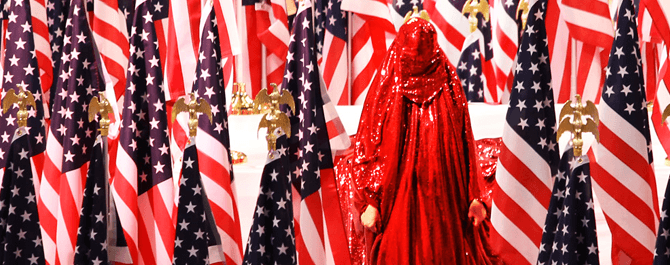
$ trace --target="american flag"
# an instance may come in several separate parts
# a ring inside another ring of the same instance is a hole
[[[519,1],[505,0],[494,0],[491,12],[491,27],[492,39],[491,43],[493,51],[494,70],[495,74],[497,90],[505,94],[510,92],[513,79],[512,69],[515,63],[519,40],[519,33],[521,26],[518,13],[517,12]]]
[[[457,65],[466,36],[470,33],[469,28],[469,23],[468,18],[462,15],[462,7],[466,1],[460,0],[441,1],[431,0],[423,0],[423,6],[430,16],[432,24],[433,22],[437,30],[438,42],[445,53],[451,66]]]
[[[670,61],[668,59],[668,51],[664,48],[660,50],[661,54],[659,72],[659,79],[658,86],[655,97],[655,102],[653,107],[651,119],[654,126],[653,126],[661,144],[664,149],[666,154],[670,154],[670,128],[668,127],[668,123],[663,123],[662,119],[662,112],[664,107],[670,105],[670,92],[668,88],[670,84],[670,71],[667,70],[670,65]]]
[[[49,35],[49,41],[51,49],[51,57],[53,65],[53,72],[58,74],[61,60],[63,43],[64,39],[65,25],[69,3],[65,3],[61,0],[47,0],[46,5],[47,19],[47,23]],[[51,110],[56,96],[56,88],[58,81],[58,75],[54,75],[52,84],[48,94],[50,94],[49,111]]]
[[[123,117],[116,161],[116,167],[111,189],[129,250],[134,264],[171,264],[174,248],[174,225],[172,221],[172,212],[174,208],[172,174],[164,90],[162,86],[163,80],[161,62],[155,32],[153,7],[151,2],[147,1],[136,6],[130,40],[130,49]]]
[[[288,50],[289,37],[288,20],[285,0],[245,0],[242,5],[255,5],[255,11],[254,15],[256,19],[255,24],[256,35],[266,49],[266,53],[265,58],[260,58],[265,61],[265,77],[266,83],[262,86],[269,86],[270,83],[280,83],[283,77],[284,70],[283,68],[286,62],[286,54]]]
[[[413,7],[417,7],[419,10],[423,10],[423,1],[417,0],[389,0],[389,5],[392,5],[392,10],[395,12],[391,12],[392,20],[397,32],[397,30],[404,24],[404,18],[408,12],[413,11]]]
[[[241,237],[240,221],[237,206],[231,158],[227,111],[224,89],[224,74],[223,69],[225,60],[219,47],[220,39],[217,16],[211,5],[205,5],[202,15],[203,25],[200,43],[199,59],[195,74],[196,78],[193,86],[199,97],[204,99],[210,104],[212,111],[212,123],[205,114],[200,116],[198,133],[195,138],[199,160],[203,162],[199,168],[200,174],[202,178],[203,188],[209,192],[208,198],[217,230],[220,236],[217,240],[220,249],[215,257],[210,254],[210,263],[223,261],[223,257],[218,257],[219,252],[224,252],[226,264],[242,264],[242,251],[243,245]],[[184,126],[183,130],[188,131]]]
[[[575,157],[571,146],[565,150],[560,161],[558,173],[555,178],[552,195],[547,214],[540,247],[537,264],[588,264],[595,265],[599,264],[599,254],[596,229],[595,208],[592,194],[589,161],[588,156]]]
[[[292,93],[296,107],[295,114],[291,118],[291,131],[292,135],[289,140],[290,169],[296,184],[299,188],[301,200],[298,221],[296,225],[296,249],[299,254],[298,262],[302,264],[319,264],[326,261],[326,230],[334,228],[327,227],[324,220],[321,193],[321,180],[334,178],[332,157],[324,113],[322,91],[319,80],[319,72],[316,58],[311,7],[309,1],[302,1],[300,5],[296,16],[290,44],[285,73],[285,78],[282,86]]]
[[[49,39],[49,35],[48,20],[46,6],[46,0],[29,1],[32,18],[32,29],[34,41],[35,55],[39,66],[38,72],[41,83],[43,94],[49,95],[54,76],[51,49]],[[44,104],[46,106],[48,99],[43,98]]]
[[[194,81],[193,73],[195,72],[197,61],[197,51],[199,43],[199,26],[198,19],[200,18],[201,6],[200,1],[175,0],[169,2],[169,9],[167,43],[167,55],[165,65],[166,83],[168,91],[166,95],[166,101],[175,100],[181,96],[191,92],[191,87]]]
[[[83,184],[95,138],[97,123],[87,121],[88,104],[92,97],[97,97],[101,81],[96,52],[88,22],[84,0],[72,0],[70,5],[65,27],[63,47],[56,88],[57,92],[54,100],[53,113],[47,140],[46,156],[38,203],[39,212],[42,229],[45,258],[48,264],[73,264],[79,216],[82,200]]]
[[[468,45],[472,45],[473,39],[478,39],[481,47],[478,56],[482,66],[478,70],[482,72],[479,76],[481,79],[481,89],[483,92],[483,101],[489,103],[499,103],[502,95],[502,90],[498,91],[495,84],[496,80],[493,63],[493,54],[491,22],[486,20],[481,12],[475,15],[478,23],[476,31],[468,34],[464,42],[463,47],[464,50],[468,49]],[[455,6],[460,7],[462,11],[467,3],[459,0],[453,1]],[[465,54],[461,53],[461,58],[459,62],[464,60],[464,58],[473,54]],[[474,101],[475,98],[468,97],[468,100]],[[467,17],[475,14],[466,13]]]
[[[641,0],[640,3],[641,10],[649,12],[652,21],[654,21],[650,23],[655,27],[656,31],[664,41],[666,44],[670,42],[670,2],[661,0]]]
[[[660,222],[658,230],[654,252],[654,259],[653,264],[656,265],[668,264],[670,261],[670,242],[668,239],[670,236],[670,219],[668,216],[668,211],[670,208],[670,184],[666,188],[660,215]]]
[[[211,226],[211,217],[208,206],[206,189],[203,186],[199,170],[198,151],[193,143],[185,147],[182,170],[182,175],[179,182],[179,189],[177,221],[178,221],[174,240],[174,257],[172,261],[174,265],[188,264],[203,265],[209,265],[212,260],[212,255],[218,255],[217,251],[210,251],[209,246],[216,242],[216,233]]]
[[[503,261],[510,264],[535,264],[538,256],[544,222],[551,194],[552,176],[556,176],[559,160],[559,149],[555,141],[557,128],[555,116],[553,92],[551,86],[551,77],[546,38],[545,17],[547,1],[536,1],[530,10],[530,14],[517,56],[518,62],[515,69],[516,73],[503,133],[501,150],[491,208],[491,241],[492,245]]]
[[[7,29],[4,44],[5,50],[3,66],[3,80],[0,98],[3,98],[9,89],[14,89],[15,93],[19,93],[18,86],[22,86],[33,94],[36,102],[36,108],[29,109],[28,125],[31,147],[30,154],[35,176],[40,176],[42,172],[46,142],[44,111],[39,75],[38,64],[36,58],[32,56],[34,49],[33,35],[31,31],[31,10],[28,1],[8,1],[6,7]],[[0,113],[0,168],[4,168],[8,157],[7,151],[11,145],[12,137],[18,125],[17,116],[18,107],[10,109],[7,113]]]
[[[107,80],[111,85],[110,89],[114,90],[116,98],[113,101],[117,100],[125,94],[126,76],[126,68],[128,64],[129,44],[125,17],[119,8],[119,0],[101,0],[95,2],[91,22],[95,41],[100,53],[101,58],[104,63],[104,68],[111,80]]]
[[[106,145],[102,136],[98,135],[91,154],[91,158],[88,173],[86,179],[85,186],[80,214],[77,242],[75,250],[74,264],[81,265],[104,265],[108,264],[108,254],[107,247],[108,243],[107,236],[108,229],[107,225],[108,212],[107,201],[108,191],[108,169],[106,161],[107,151]]]
[[[487,80],[482,71],[483,62],[484,60],[482,52],[485,49],[483,37],[479,31],[477,31],[467,37],[461,54],[461,58],[456,69],[462,86],[465,90],[468,101],[473,102],[484,102],[484,87]]]
[[[21,136],[13,134],[12,145],[7,149],[9,158],[8,165],[2,179],[2,187],[0,194],[0,264],[19,264],[23,265],[44,264],[44,254],[39,224],[36,194],[34,186],[34,177],[29,155],[31,147],[30,136],[24,132]]]
[[[348,49],[348,29],[347,25],[349,14],[341,9],[341,0],[320,0],[315,3],[320,11],[315,12],[316,23],[315,27],[318,55],[320,54],[319,65],[329,96],[334,103],[338,105],[350,105],[350,99]]]
[[[386,54],[388,48],[395,37],[395,28],[391,19],[390,11],[385,0],[342,0],[341,10],[353,12],[350,18],[351,22],[351,69],[351,103],[359,105],[363,104],[374,77]]]
[[[297,261],[293,221],[293,211],[291,177],[287,137],[283,135],[277,139],[277,150],[272,153],[273,158],[268,158],[261,177],[260,189],[258,197],[252,225],[250,230],[244,258],[244,264],[256,265],[265,264],[297,264]]]
[[[613,42],[608,65],[605,69],[607,77],[602,92],[601,102],[599,106],[600,124],[599,123],[600,143],[589,150],[589,159],[596,162],[592,164],[593,187],[612,233],[612,263],[651,264],[654,252],[654,246],[659,218],[656,185],[654,171],[652,165],[652,153],[646,100],[636,22],[636,10],[632,0],[623,0],[618,11],[616,34]]]
[[[580,94],[584,100],[590,100],[598,104],[601,95],[600,90],[604,81],[603,70],[612,41],[613,32],[607,0],[590,0],[586,1],[576,0],[550,0],[547,17],[547,28],[549,43],[550,57],[554,66],[552,70],[552,75],[559,78],[553,79],[554,92],[557,102],[561,103],[573,98],[575,94]]]
[[[240,43],[243,48],[239,57],[235,58],[236,72],[236,82],[246,83],[247,94],[253,97],[265,86],[262,83],[263,68],[257,66],[263,64],[262,45],[256,34],[256,13],[254,4],[241,7],[243,8],[238,13],[238,27],[240,35]]]

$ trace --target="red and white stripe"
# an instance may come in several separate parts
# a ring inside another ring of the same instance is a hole
[[[512,69],[515,63],[518,46],[518,27],[515,18],[509,16],[504,7],[505,1],[501,0],[496,0],[492,9],[491,18],[492,41],[494,67],[497,90],[503,93],[509,90],[513,78]]]
[[[496,185],[491,207],[491,222],[493,226],[491,233],[492,244],[498,248],[500,257],[506,261],[516,261],[515,264],[535,264],[537,261],[544,223],[551,194],[552,182],[552,175],[550,165],[522,138],[508,124],[504,124],[500,159],[497,166],[496,179]]]
[[[379,66],[382,62],[388,48],[395,37],[395,29],[391,19],[390,11],[385,0],[343,0],[341,9],[353,12],[350,17],[351,23],[350,31],[352,35],[351,42],[351,102],[358,105],[363,104],[368,91],[374,77]]]
[[[460,10],[457,9],[448,1],[424,0],[423,5],[424,8],[428,13],[431,19],[431,23],[435,25],[438,37],[438,42],[445,53],[449,61],[452,66],[457,65],[460,58],[461,52],[466,36],[470,34],[469,27],[469,20],[463,16]]]
[[[660,36],[666,43],[670,43],[670,1],[660,0],[641,0],[640,3],[641,10],[643,10],[649,13],[653,22],[650,22],[655,28]],[[649,34],[641,34],[644,36]]]
[[[670,84],[670,72],[668,68],[670,64],[668,57],[667,49],[661,49],[661,63],[658,74],[660,79],[657,84],[656,99],[654,103],[651,120],[659,140],[666,154],[670,154],[670,123],[662,123],[664,122],[661,118],[663,110],[670,104],[670,92],[668,88]]]
[[[99,0],[94,6],[93,15],[91,21],[94,38],[100,54],[105,70],[111,78],[111,83],[118,101],[125,93],[126,81],[126,68],[128,64],[129,47],[126,23],[124,14],[119,10],[118,1],[110,0]]]
[[[32,27],[35,46],[35,54],[38,64],[41,85],[42,89],[43,101],[44,106],[49,106],[49,93],[53,80],[53,72],[51,47],[49,41],[49,30],[47,24],[47,13],[45,4],[46,0],[35,0],[30,2],[30,6],[32,18]]]
[[[116,203],[116,207],[132,259],[134,264],[168,264],[172,263],[174,235],[174,225],[172,221],[172,213],[174,208],[173,199],[173,181],[165,181],[153,187],[146,192],[138,196],[138,188],[137,183],[138,175],[135,163],[131,157],[119,146],[117,155],[115,175],[111,187],[112,194]]]
[[[656,186],[653,166],[649,163],[647,142],[644,136],[607,104],[599,104],[600,125],[599,123],[600,142],[592,147],[589,154],[593,179],[592,185],[606,218],[609,227],[612,232],[612,256],[613,262],[629,260],[636,264],[648,264],[652,262],[659,218]]]
[[[263,65],[262,45],[256,34],[256,15],[255,6],[244,6],[238,5],[238,28],[240,36],[240,42],[242,47],[240,56],[236,57],[235,61],[236,69],[235,82],[245,83],[248,95],[254,97],[263,88],[262,79],[263,69],[256,66]]]
[[[607,0],[590,0],[586,1],[574,0],[550,0],[551,11],[547,11],[547,26],[550,45],[550,58],[551,58],[554,94],[557,102],[564,102],[573,98],[577,94],[582,95],[583,100],[590,100],[599,103],[600,91],[604,82],[603,68],[606,66],[613,37],[613,29]]]
[[[63,147],[53,135],[58,132],[51,131],[48,135],[44,168],[40,185],[40,197],[38,201],[38,210],[43,237],[42,241],[47,264],[51,265],[66,264],[73,264],[75,247],[83,192],[83,180],[87,173],[88,163],[77,169],[66,172],[62,172]]]
[[[327,30],[324,37],[323,56],[319,66],[328,94],[335,104],[340,105],[350,105],[349,84],[348,75],[349,71],[348,52],[348,45],[346,41],[335,36]]]
[[[288,20],[285,0],[272,0],[268,3],[265,1],[256,4],[255,8],[256,24],[256,33],[258,38],[266,49],[265,68],[267,83],[262,85],[269,87],[270,83],[281,84],[283,80],[284,68],[286,61],[286,57],[288,50],[288,46],[290,35],[288,28]]]
[[[195,76],[192,74],[196,72],[199,41],[199,20],[201,12],[201,1],[175,0],[170,2],[167,35],[167,54],[164,71],[165,73],[166,101],[174,101],[179,97],[191,92]]]

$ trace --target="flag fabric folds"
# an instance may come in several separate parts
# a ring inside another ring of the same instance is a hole
[[[591,182],[589,161],[588,156],[575,157],[572,147],[570,145],[564,152],[560,161],[558,173],[554,179],[553,191],[546,218],[537,264],[584,264],[599,265],[599,255],[595,219],[594,205]]]
[[[319,59],[319,68],[329,96],[334,103],[338,105],[350,105],[351,101],[350,99],[349,74],[350,65],[348,61],[348,26],[347,24],[349,15],[341,10],[342,1],[330,0],[320,0],[316,2],[315,15],[315,33],[317,44],[317,56],[321,56]]]
[[[79,265],[104,265],[108,264],[107,238],[108,230],[107,224],[108,212],[108,202],[107,198],[108,194],[108,169],[106,162],[107,149],[102,136],[98,135],[92,151],[88,173],[86,179],[82,202],[76,247],[75,252],[74,264]]]
[[[491,245],[503,261],[510,264],[536,264],[544,223],[551,195],[552,182],[551,177],[556,175],[559,161],[559,151],[556,141],[556,119],[546,38],[545,17],[547,1],[536,1],[531,8],[529,16],[517,57],[516,73],[503,132],[500,159],[497,166],[496,181],[492,198],[491,215]]]
[[[171,264],[178,265],[200,265],[198,264],[206,265],[210,264],[212,255],[218,253],[209,250],[210,242],[215,241],[215,233],[212,229],[210,220],[211,216],[207,213],[208,207],[207,197],[199,171],[199,164],[197,151],[194,142],[185,147],[182,170],[182,174],[179,184],[179,203],[177,217],[177,225],[174,242],[174,258]]]
[[[133,264],[171,264],[174,248],[174,225],[172,221],[172,212],[174,207],[172,174],[165,97],[162,85],[163,77],[154,21],[155,15],[151,1],[137,2],[133,20],[133,27],[131,31],[129,59],[123,117],[119,138],[115,172],[111,187],[112,194]]]
[[[277,150],[271,153],[273,157],[267,159],[261,178],[260,188],[253,220],[249,234],[249,239],[246,246],[244,264],[258,265],[263,264],[297,264],[293,220],[293,209],[289,154],[287,137],[283,135],[277,139]]]
[[[215,224],[215,228],[220,236],[216,241],[225,255],[225,260],[228,265],[242,264],[242,241],[235,189],[231,155],[228,122],[224,84],[224,59],[220,48],[219,21],[215,13],[215,9],[206,4],[202,14],[202,30],[199,53],[199,58],[195,74],[195,82],[193,87],[199,98],[205,99],[211,105],[212,115],[212,121],[205,115],[200,116],[198,126],[198,133],[195,139],[199,160],[203,162],[199,168],[203,188],[209,191],[208,200]],[[210,256],[210,262],[217,262],[224,257]],[[183,127],[184,132],[189,130]]]
[[[469,102],[484,102],[484,87],[487,80],[482,71],[483,62],[485,55],[481,52],[486,50],[483,36],[478,30],[467,37],[465,41],[463,50],[456,70]]]
[[[0,264],[39,265],[45,264],[44,254],[38,214],[36,194],[34,177],[29,154],[31,149],[30,137],[23,128],[19,128],[13,136],[11,145],[8,150],[8,164],[4,173],[0,193]],[[18,134],[19,130],[23,130],[22,134]]]
[[[44,95],[42,91],[38,66],[38,60],[34,57],[35,47],[33,36],[31,32],[31,6],[28,1],[19,1],[8,2],[6,7],[7,29],[3,43],[5,49],[2,76],[3,76],[1,95],[3,99],[8,90],[14,89],[15,93],[20,93],[19,86],[33,94],[36,102],[36,108],[28,108],[29,114],[27,127],[29,128],[29,140],[31,144],[30,156],[33,163],[36,177],[39,184],[39,177],[42,173],[44,151],[46,147],[46,141],[43,99]],[[13,106],[9,111],[3,114],[0,110],[0,168],[5,167],[5,162],[8,158],[8,152],[14,133],[18,126],[17,116],[18,108]]]
[[[593,187],[601,206],[612,234],[612,263],[652,264],[659,216],[655,176],[652,165],[652,156],[650,132],[644,83],[636,22],[636,10],[632,0],[623,0],[618,11],[616,34],[613,42],[608,65],[605,69],[606,79],[599,106],[600,123],[598,127],[600,135],[600,143],[592,147],[588,154],[592,163]]]
[[[96,50],[87,18],[86,4],[81,0],[72,0],[70,4],[65,25],[64,39],[56,89],[49,133],[46,142],[46,155],[40,189],[38,204],[46,260],[48,264],[73,264],[75,249],[83,191],[83,183],[87,171],[91,152],[95,138],[97,122],[88,122],[88,105],[92,97],[98,97],[101,82]]]

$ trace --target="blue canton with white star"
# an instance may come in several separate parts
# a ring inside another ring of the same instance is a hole
[[[8,90],[14,89],[15,93],[19,93],[18,85],[32,93],[35,99],[35,108],[31,107],[27,108],[29,114],[27,124],[30,136],[31,145],[30,156],[42,153],[46,147],[46,140],[42,89],[40,84],[38,64],[35,54],[30,5],[30,1],[22,0],[6,2],[6,8],[7,29],[4,42],[5,47],[4,76],[0,95],[3,99]],[[7,156],[6,152],[11,144],[11,138],[18,126],[17,114],[19,105],[15,105],[6,113],[0,112],[0,168],[4,167]]]
[[[74,264],[79,265],[104,265],[108,264],[107,239],[107,221],[108,215],[107,202],[108,190],[107,179],[107,170],[104,156],[108,155],[106,150],[103,147],[102,136],[99,135],[93,148],[83,196],[77,239],[75,250]]]
[[[6,170],[3,177],[0,193],[0,264],[33,265],[41,265],[45,264],[37,206],[37,201],[29,153],[31,146],[28,137],[25,133],[20,136],[15,136],[8,151],[8,161]]]
[[[293,213],[291,187],[291,180],[286,136],[283,135],[277,139],[277,149],[274,153],[274,158],[268,160],[263,170],[258,198],[255,212],[245,251],[244,264],[249,265],[296,264],[296,253],[293,220]]]
[[[516,66],[508,111],[506,117],[506,121],[509,127],[515,131],[536,153],[548,163],[551,169],[552,176],[556,174],[559,161],[559,149],[556,142],[557,125],[554,104],[553,89],[551,85],[551,72],[549,62],[549,54],[544,17],[546,12],[546,0],[539,0],[530,10],[526,28],[517,55],[518,60]]]
[[[480,46],[481,38],[463,49],[457,68],[457,73],[467,97],[468,101],[473,102],[483,102],[484,100],[483,93],[484,95],[484,83],[483,81],[485,78],[482,73],[482,64]]]
[[[549,206],[544,228],[537,265],[564,264],[584,264],[599,265],[599,255],[597,239],[589,162],[589,156],[575,157],[572,148],[567,148],[560,162],[559,172],[554,179],[553,193]]]

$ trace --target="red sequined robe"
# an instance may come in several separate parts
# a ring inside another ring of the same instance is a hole
[[[366,99],[356,138],[352,165],[354,184],[359,191],[360,213],[369,205],[376,207],[380,212],[381,228],[368,242],[368,264],[492,264],[486,253],[487,243],[482,239],[481,230],[473,228],[472,222],[468,217],[469,204],[480,195],[476,174],[475,148],[465,94],[454,70],[448,66],[446,57],[437,44],[434,30],[428,22],[418,18],[413,18],[403,25],[375,79]]]

